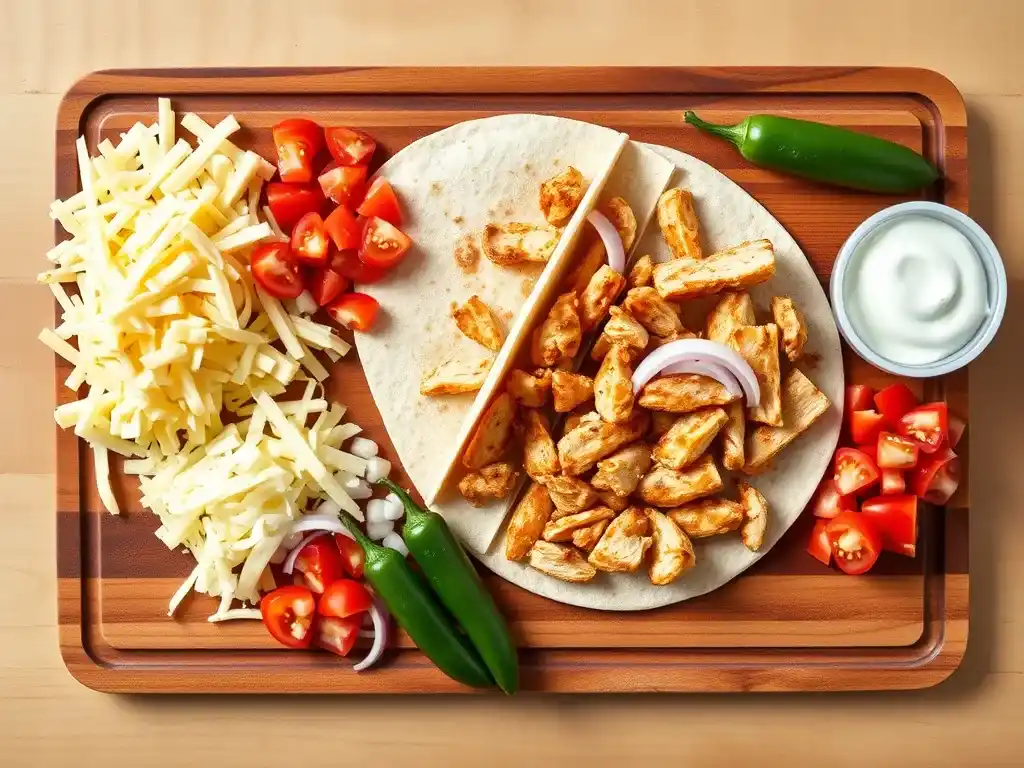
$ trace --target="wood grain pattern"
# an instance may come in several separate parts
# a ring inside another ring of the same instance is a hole
[[[751,111],[772,111],[848,125],[921,149],[943,169],[945,181],[933,196],[965,211],[967,206],[966,118],[960,94],[942,76],[923,70],[827,68],[809,69],[402,69],[145,71],[96,73],[80,81],[63,100],[57,123],[57,196],[76,191],[73,141],[80,131],[92,146],[141,118],[153,119],[156,94],[175,94],[175,109],[197,111],[211,121],[233,111],[246,128],[238,142],[267,154],[270,125],[288,113],[310,114],[327,123],[359,125],[375,135],[388,155],[420,136],[464,119],[506,111],[541,111],[567,115],[627,131],[634,138],[678,147],[717,167],[759,199],[795,236],[823,280],[844,237],[866,216],[902,198],[851,193],[798,182],[748,165],[732,149],[679,124],[683,107],[698,107],[709,120],[731,120]],[[503,583],[496,585],[523,647],[526,688],[546,691],[671,690],[837,690],[922,687],[938,683],[956,669],[966,641],[968,593],[966,516],[968,492],[965,487],[948,510],[936,510],[923,521],[923,553],[915,560],[887,556],[869,579],[848,579],[828,571],[802,553],[810,520],[801,520],[764,561],[720,592],[648,614],[604,614],[554,604]],[[281,653],[251,628],[211,628],[204,620],[210,604],[197,599],[177,622],[165,618],[165,600],[190,567],[184,556],[166,551],[152,536],[153,519],[141,511],[133,483],[119,483],[117,491],[129,512],[118,520],[101,513],[90,471],[75,436],[58,432],[58,562],[61,649],[68,667],[83,683],[106,691],[257,691],[420,692],[460,690],[407,646],[394,651],[392,663],[372,675],[355,676],[314,654]],[[392,460],[394,456],[355,359],[338,363],[329,388]],[[920,383],[928,397],[944,396],[959,412],[967,412],[967,376]],[[885,376],[851,357],[849,379],[879,385]],[[57,400],[73,397],[61,385],[69,369],[57,365]]]

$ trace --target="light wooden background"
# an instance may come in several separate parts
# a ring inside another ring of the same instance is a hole
[[[0,0],[0,410],[0,764],[7,766],[94,766],[339,764],[458,766],[584,762],[589,765],[834,765],[965,766],[1022,765],[1024,695],[1024,469],[1024,398],[1020,381],[1024,266],[1024,7],[1020,0],[728,0],[611,1],[509,0],[324,2],[216,0]],[[79,75],[103,67],[334,65],[345,64],[915,65],[941,70],[961,88],[969,106],[973,213],[1001,246],[1012,286],[1004,331],[972,373],[972,630],[967,659],[952,680],[936,690],[902,695],[764,696],[521,699],[137,698],[96,695],[74,682],[61,665],[55,632],[52,358],[34,336],[52,316],[52,299],[33,282],[53,233],[45,212],[52,190],[53,123],[60,95]]]

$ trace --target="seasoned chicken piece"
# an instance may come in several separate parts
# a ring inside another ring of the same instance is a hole
[[[725,407],[728,419],[721,431],[723,455],[723,465],[729,470],[741,470],[745,463],[745,450],[744,446],[746,426],[745,409],[742,401],[736,401]]]
[[[631,362],[640,358],[649,343],[650,337],[646,329],[627,312],[621,308],[613,306],[610,310],[610,317],[591,352],[591,359],[596,360],[602,360],[613,343],[621,344],[629,350]]]
[[[599,506],[581,512],[550,520],[545,527],[542,537],[545,541],[558,542],[566,542],[571,540],[574,532],[578,529],[588,527],[597,522],[610,520],[615,517],[615,513],[607,507]]]
[[[583,413],[570,413],[566,418],[562,428],[562,436],[563,436],[574,430],[579,426],[588,421],[601,422],[600,416],[594,411]]]
[[[774,323],[761,326],[743,326],[735,329],[727,344],[734,349],[743,357],[753,370],[758,382],[760,393],[760,402],[756,407],[748,408],[747,415],[749,420],[775,426],[783,426],[783,420],[781,402],[781,379],[779,363],[778,330]]]
[[[786,296],[776,296],[771,299],[771,308],[774,320],[781,332],[783,349],[788,359],[792,362],[799,360],[803,353],[803,349],[808,337],[806,322],[804,317],[791,298]]]
[[[559,230],[516,222],[512,222],[503,225],[489,224],[485,226],[482,241],[484,253],[490,261],[503,267],[526,262],[547,263],[558,242]]]
[[[684,470],[676,470],[656,463],[653,469],[641,479],[637,489],[639,496],[648,504],[659,507],[675,507],[696,499],[719,492],[723,487],[723,483],[712,456],[706,456]]]
[[[609,524],[610,520],[600,520],[587,527],[574,530],[572,534],[572,543],[577,547],[587,552],[591,551],[600,539]]]
[[[538,369],[531,374],[519,369],[514,369],[508,375],[506,382],[506,390],[524,407],[537,408],[542,407],[546,402],[552,386],[552,376],[551,371],[544,369]]]
[[[572,261],[574,265],[563,281],[563,292],[571,291],[580,297],[599,268],[607,263],[607,254],[602,240],[595,238],[594,240],[588,241],[583,252],[582,258],[576,258],[574,252]],[[576,245],[576,252],[585,245]]]
[[[561,475],[546,477],[544,482],[555,509],[552,515],[554,519],[584,511],[596,505],[599,497],[593,488],[586,482],[578,478]]]
[[[739,399],[739,395],[732,394],[718,380],[699,374],[675,374],[655,378],[643,388],[637,402],[641,407],[656,411],[666,411],[674,413],[685,413],[711,406],[728,404]]]
[[[642,566],[645,554],[652,544],[652,539],[649,535],[649,523],[647,517],[640,508],[633,506],[624,511],[610,523],[588,557],[588,562],[599,570],[607,572],[626,573],[636,572]]]
[[[577,310],[578,301],[575,293],[567,292],[558,297],[550,311],[535,331],[532,339],[531,354],[533,364],[539,367],[552,367],[563,358],[574,358],[581,342],[582,331]]]
[[[477,295],[473,295],[463,306],[452,305],[451,314],[461,332],[472,340],[495,352],[499,351],[504,341],[504,332],[498,320],[490,309]]]
[[[703,253],[700,245],[699,230],[699,223],[694,207],[692,194],[687,190],[673,188],[665,191],[657,202],[657,219],[665,241],[676,258],[703,259]]]
[[[595,465],[597,461],[611,454],[621,447],[639,438],[648,427],[648,416],[642,411],[635,411],[625,424],[613,424],[602,421],[584,421],[575,429],[564,435],[558,443],[559,459],[564,473],[571,476],[576,476],[585,472]]]
[[[784,427],[759,426],[748,434],[746,444],[746,463],[742,471],[747,474],[756,474],[766,469],[773,458],[784,448],[812,425],[831,405],[829,400],[800,370],[794,369],[789,372],[782,388],[782,415]]]
[[[595,409],[604,421],[620,424],[626,422],[632,414],[634,399],[629,353],[626,347],[614,343],[603,360],[594,380],[594,391]]]
[[[582,330],[587,331],[595,327],[604,319],[612,305],[625,286],[625,277],[617,272],[605,263],[597,271],[589,282],[580,299],[580,319]]]
[[[649,522],[653,540],[652,557],[648,567],[649,580],[656,585],[666,585],[672,583],[685,571],[695,566],[696,559],[692,544],[687,536],[673,520],[661,511],[649,507],[644,510]]]
[[[569,166],[565,170],[543,182],[540,187],[539,200],[540,209],[549,224],[560,227],[565,225],[570,219],[584,196],[587,185],[581,172],[573,166]]]
[[[737,482],[737,489],[739,493],[744,514],[744,521],[741,528],[741,537],[745,546],[752,551],[758,551],[762,545],[768,522],[768,506],[766,500],[755,488],[744,482]]]
[[[560,468],[556,449],[550,434],[550,427],[545,417],[540,411],[533,409],[525,409],[523,413],[523,426],[524,468],[527,474],[535,481],[542,483],[541,479],[556,474]]]
[[[653,458],[662,465],[678,470],[687,467],[703,455],[728,420],[725,410],[721,406],[697,411],[680,416],[671,427],[659,440],[653,451]]]
[[[727,533],[738,529],[745,519],[742,505],[733,501],[717,497],[696,501],[667,511],[668,516],[691,538],[703,538]]]
[[[679,415],[669,412],[655,411],[651,411],[650,415],[651,419],[651,425],[648,434],[655,441],[668,431],[676,421]]]
[[[506,392],[499,395],[486,410],[476,428],[463,456],[463,465],[469,469],[479,469],[500,459],[511,440],[516,410],[515,403],[511,396]]]
[[[637,259],[630,270],[627,280],[627,285],[630,289],[640,287],[646,287],[651,285],[653,277],[653,259],[648,255],[644,255]]]
[[[493,356],[471,361],[455,359],[449,359],[427,372],[421,379],[420,393],[425,396],[436,396],[468,393],[479,391],[493,362]]]
[[[505,463],[496,463],[484,467],[477,471],[470,472],[461,479],[458,485],[459,491],[473,507],[485,507],[489,499],[503,499],[510,493],[518,478],[518,474],[511,464]]]
[[[628,496],[620,495],[608,490],[602,490],[597,492],[601,503],[617,513],[623,511],[631,504]]]
[[[590,377],[580,374],[558,370],[554,370],[551,375],[554,410],[559,413],[566,413],[591,399],[594,395],[594,381]]]
[[[592,580],[596,575],[597,571],[574,547],[539,541],[533,545],[528,554],[528,565],[555,578],[572,583],[582,583]]]
[[[456,264],[463,273],[467,274],[471,274],[477,271],[480,257],[480,249],[475,240],[474,235],[467,233],[461,237],[455,246],[453,255]]]
[[[619,450],[607,458],[597,463],[598,470],[591,479],[591,485],[600,491],[607,491],[620,497],[626,497],[634,491],[641,478],[649,469],[651,462],[651,447],[644,442],[635,442]]]
[[[528,489],[516,506],[508,526],[506,536],[506,559],[519,562],[539,539],[552,513],[553,505],[547,490],[537,483],[531,483]]]
[[[640,324],[654,336],[659,337],[667,337],[685,330],[674,308],[663,299],[654,288],[646,287],[638,287],[630,290],[627,294],[623,306]]]
[[[635,240],[637,232],[637,222],[634,212],[623,197],[613,197],[598,206],[597,210],[605,216],[614,226],[622,242],[623,250],[628,254]]]
[[[653,283],[659,294],[665,299],[685,299],[714,294],[727,290],[736,290],[767,281],[775,274],[775,259],[772,244],[767,239],[744,243],[708,256],[704,259],[678,258],[655,266],[653,272]]]
[[[733,331],[737,328],[743,326],[753,326],[757,324],[752,300],[748,292],[744,291],[737,292],[723,292],[714,308],[708,315],[706,336],[709,340],[724,344],[728,344]]]
[[[685,329],[666,337],[651,336],[650,351],[675,341],[683,339],[694,339],[700,337],[696,334]]]

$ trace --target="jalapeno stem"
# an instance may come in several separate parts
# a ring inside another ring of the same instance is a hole
[[[699,118],[693,111],[686,111],[684,115],[685,122],[696,127],[701,130],[724,138],[739,148],[745,137],[748,125],[746,120],[734,125],[722,125],[708,122]]]

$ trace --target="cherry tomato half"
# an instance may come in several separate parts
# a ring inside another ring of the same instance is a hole
[[[849,415],[850,434],[854,443],[858,445],[873,445],[877,440],[879,434],[884,424],[884,417],[873,410],[856,411]]]
[[[367,172],[366,166],[341,166],[331,162],[321,173],[317,179],[324,195],[335,203],[342,206],[353,206],[361,197],[364,191]]]
[[[292,256],[288,244],[281,242],[261,243],[254,251],[251,258],[250,267],[254,279],[270,295],[280,299],[296,298],[301,294],[304,288],[299,266]]]
[[[313,298],[321,308],[329,303],[343,292],[348,289],[351,283],[348,278],[329,268],[315,269],[307,271],[305,283]]]
[[[342,295],[326,306],[326,311],[337,324],[350,330],[367,331],[372,327],[379,310],[379,303],[373,298],[363,293],[351,292]]]
[[[919,448],[916,442],[906,437],[886,432],[881,432],[878,438],[876,460],[878,468],[893,469],[911,469],[917,465],[919,456]]]
[[[920,499],[938,505],[945,504],[957,489],[960,478],[960,461],[948,446],[935,453],[921,457],[918,467],[910,474],[909,481],[910,490]]]
[[[840,569],[848,574],[857,575],[867,572],[876,562],[882,550],[881,537],[871,520],[858,512],[846,511],[826,523],[825,532],[832,555]]]
[[[367,265],[387,269],[393,267],[401,261],[411,247],[411,239],[395,226],[381,218],[372,217],[366,219],[364,226],[361,246],[359,252],[359,259]]]
[[[323,131],[315,122],[302,118],[292,118],[282,121],[273,127],[273,137],[277,153],[279,174],[283,182],[307,183],[313,179],[314,160],[324,142]]]
[[[810,555],[827,566],[830,564],[832,554],[831,545],[826,534],[827,520],[821,519],[816,521],[815,525],[808,542],[807,551]]]
[[[353,579],[342,578],[331,583],[324,592],[318,604],[318,613],[322,616],[346,618],[369,611],[372,601],[370,594],[363,584]]]
[[[356,286],[376,283],[388,274],[386,269],[365,264],[360,260],[355,251],[341,251],[333,254],[330,261],[330,268],[352,281]]]
[[[871,388],[865,385],[850,385],[846,387],[844,406],[844,415],[848,422],[850,417],[854,412],[872,409],[873,405]]]
[[[904,384],[900,382],[883,388],[874,395],[874,401],[877,411],[885,417],[887,423],[890,427],[895,428],[903,416],[918,405],[918,400],[915,394]]]
[[[903,471],[896,469],[889,469],[887,468],[880,471],[881,476],[880,489],[882,495],[896,495],[906,493],[906,479]]]
[[[323,536],[308,543],[300,551],[295,562],[295,568],[303,574],[305,582],[311,591],[322,595],[329,586],[345,576],[345,572],[343,562],[339,552],[330,537]]]
[[[376,141],[368,134],[359,130],[343,127],[328,127],[325,131],[325,136],[328,149],[331,155],[338,164],[348,166],[352,165],[367,164],[371,158],[376,148]]]
[[[284,232],[290,233],[295,224],[307,213],[320,211],[324,202],[324,198],[319,186],[315,184],[292,184],[280,182],[272,182],[267,185],[267,197],[268,203],[275,220]]]
[[[314,211],[304,215],[295,225],[291,235],[290,244],[293,257],[302,264],[317,267],[327,266],[330,245],[324,222],[320,215]]]
[[[346,656],[351,652],[357,641],[362,618],[356,617],[349,618],[323,617],[317,622],[315,642],[318,647],[341,656]]]
[[[339,251],[354,250],[359,247],[362,233],[362,222],[350,211],[344,206],[337,206],[325,220],[325,228],[335,246]]]
[[[849,448],[841,448],[836,452],[835,461],[835,482],[837,489],[841,495],[849,495],[868,487],[879,479],[879,470],[872,458],[860,450]]]
[[[364,571],[365,555],[361,547],[352,539],[342,534],[335,533],[334,536],[335,543],[339,550],[346,570],[349,575],[357,579],[362,578]]]
[[[260,604],[260,609],[264,625],[273,637],[281,643],[292,648],[304,648],[309,647],[314,637],[313,626],[316,609],[316,601],[311,591],[306,586],[281,586],[262,597]]]
[[[897,425],[897,432],[901,435],[913,439],[919,444],[922,451],[928,454],[934,453],[949,437],[949,428],[947,407],[944,402],[935,402],[922,405],[904,414]]]
[[[962,437],[966,429],[967,425],[966,421],[953,414],[948,414],[948,444],[951,449],[955,449]]]
[[[917,522],[917,498],[912,495],[892,495],[875,497],[864,501],[861,507],[861,515],[870,519],[881,538],[884,550],[912,557],[916,556]]]
[[[839,493],[833,478],[827,476],[819,486],[813,501],[813,514],[820,518],[834,518],[843,510],[856,509],[856,499],[852,496],[844,496]]]
[[[401,215],[397,197],[391,185],[385,178],[379,176],[374,179],[357,211],[360,215],[368,218],[373,217],[378,217],[396,226],[401,225]]]

